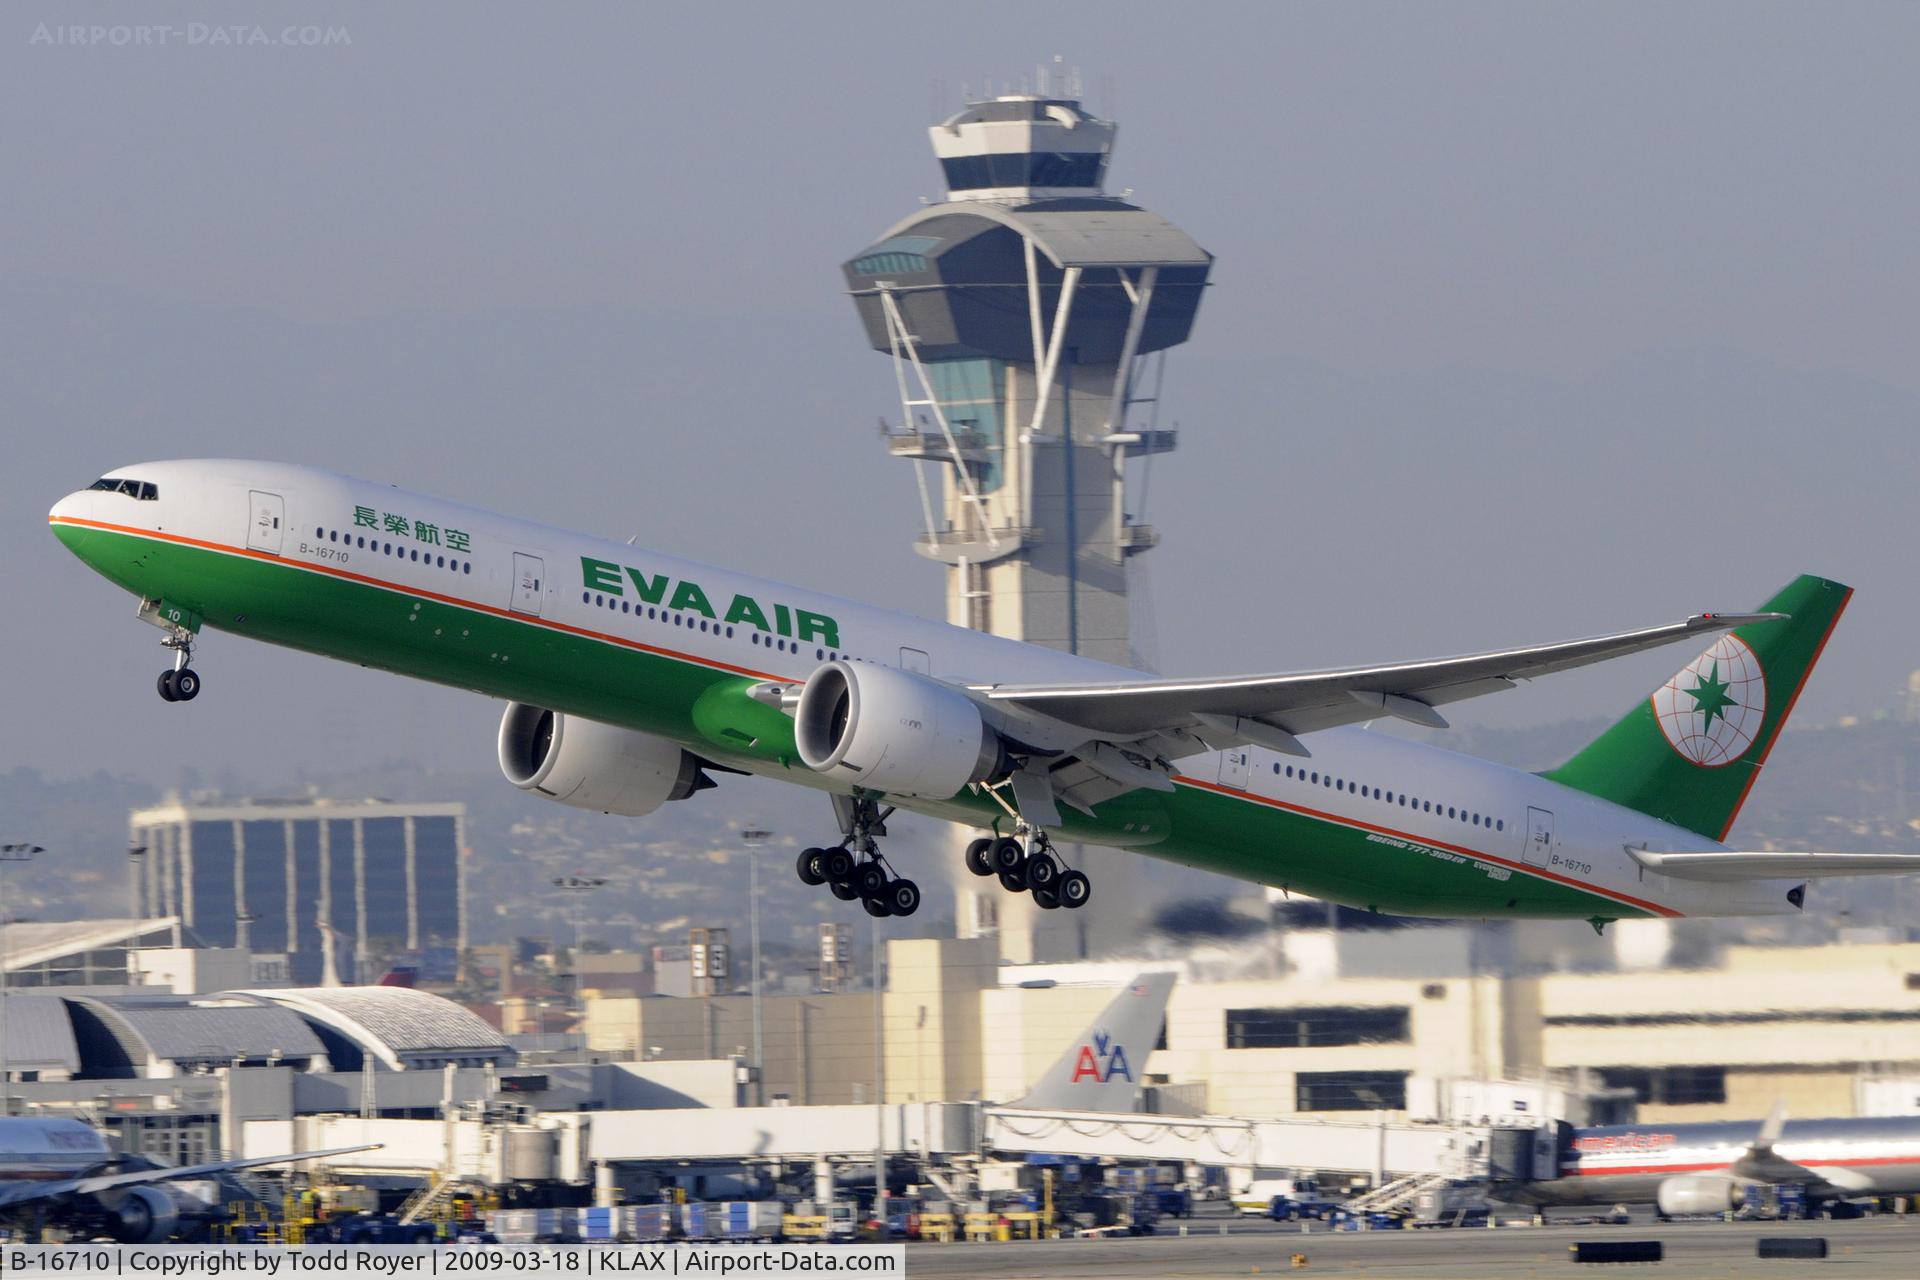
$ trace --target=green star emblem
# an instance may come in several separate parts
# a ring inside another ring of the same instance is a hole
[[[1696,686],[1686,691],[1695,700],[1695,711],[1705,716],[1702,734],[1711,735],[1713,719],[1717,716],[1725,721],[1727,708],[1737,705],[1736,700],[1727,694],[1729,683],[1718,678],[1718,664],[1716,660],[1708,673],[1697,678]]]

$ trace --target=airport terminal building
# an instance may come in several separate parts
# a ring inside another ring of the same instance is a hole
[[[134,859],[131,897],[137,917],[175,916],[207,944],[286,954],[291,979],[298,983],[372,981],[379,974],[358,972],[371,957],[391,951],[468,945],[463,861],[465,806],[455,803],[405,804],[374,800],[350,802],[315,800],[200,805],[172,803],[131,814],[131,843],[145,854]]]

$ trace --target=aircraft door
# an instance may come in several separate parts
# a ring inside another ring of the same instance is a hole
[[[1241,790],[1247,789],[1251,771],[1251,750],[1245,746],[1226,749],[1221,755],[1219,778],[1222,785]]]
[[[1530,807],[1528,811],[1529,819],[1528,835],[1524,851],[1524,859],[1530,866],[1548,866],[1554,843],[1554,815],[1549,811]]]
[[[914,648],[902,646],[899,651],[901,669],[922,674],[930,674],[930,658],[926,652]]]
[[[543,560],[539,557],[516,552],[513,557],[513,574],[511,608],[513,612],[535,616],[541,615],[544,572]]]
[[[278,494],[251,490],[247,545],[249,549],[279,555],[282,550],[284,515],[284,498]]]

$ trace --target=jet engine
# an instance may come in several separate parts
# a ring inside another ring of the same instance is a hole
[[[932,798],[949,798],[968,784],[987,779],[1003,769],[1005,753],[1000,737],[985,724],[979,706],[963,691],[915,673],[879,665],[832,660],[817,668],[805,682],[795,710],[795,742],[803,763],[823,775],[879,793]]]
[[[125,1189],[110,1199],[102,1198],[102,1207],[107,1219],[108,1233],[121,1244],[151,1244],[165,1242],[178,1228],[181,1216],[179,1204],[169,1192],[159,1186],[137,1185]]]
[[[1730,1176],[1719,1174],[1686,1174],[1667,1177],[1657,1187],[1656,1202],[1659,1213],[1665,1216],[1680,1216],[1720,1214],[1739,1206],[1742,1198],[1741,1183]]]
[[[513,785],[569,806],[632,817],[646,816],[667,802],[682,799],[713,784],[701,771],[699,759],[666,739],[515,702],[504,713],[498,734],[498,755],[503,774]]]

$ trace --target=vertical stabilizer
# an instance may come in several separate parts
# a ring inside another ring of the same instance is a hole
[[[1748,624],[1724,635],[1569,762],[1545,777],[1717,840],[1724,840],[1851,594],[1851,588],[1829,580],[1803,575],[1770,599],[1762,610],[1787,617]]]
[[[1040,1078],[1027,1095],[1010,1105],[1032,1108],[1118,1113],[1138,1111],[1146,1060],[1161,1037],[1166,1004],[1177,975],[1167,972],[1142,974],[1133,979],[1085,1030],[1071,1041],[1062,1055]]]

